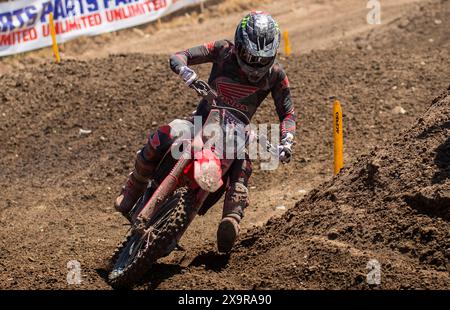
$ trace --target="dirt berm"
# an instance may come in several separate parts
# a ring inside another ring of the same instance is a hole
[[[376,264],[380,267],[381,284],[371,286],[386,289],[431,288],[447,290],[450,286],[450,111],[450,86],[448,91],[434,100],[432,106],[413,125],[411,129],[397,136],[385,146],[377,147],[369,154],[360,157],[352,167],[343,169],[337,177],[312,191],[281,218],[269,221],[267,225],[248,234],[240,244],[228,267],[217,275],[217,279],[230,279],[237,287],[258,288],[329,288],[368,288],[367,275]],[[216,260],[204,259],[203,264],[212,268],[222,268]],[[208,279],[203,273],[207,273],[207,267],[196,275],[195,279]],[[204,253],[204,258],[215,254]],[[214,281],[207,284],[214,287]]]

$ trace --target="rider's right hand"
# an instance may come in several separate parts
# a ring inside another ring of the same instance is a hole
[[[286,164],[290,162],[292,155],[292,150],[290,145],[284,145],[286,146],[281,146],[280,153],[280,154],[279,158],[282,164]]]
[[[197,79],[197,75],[194,70],[193,70],[187,66],[183,66],[180,68],[180,72],[179,74],[182,78],[187,86],[189,86]]]
[[[281,140],[281,144],[279,147],[280,161],[284,164],[286,164],[290,162],[292,155],[293,135],[289,133]]]

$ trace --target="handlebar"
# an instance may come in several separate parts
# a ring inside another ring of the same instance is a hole
[[[212,100],[216,100],[220,98],[219,97],[217,93],[210,87],[208,83],[202,80],[198,79],[191,83],[189,87],[195,90],[199,96],[203,97],[205,99],[212,105],[214,105]]]
[[[235,112],[241,115],[245,120],[247,124],[250,124],[250,120],[247,115],[238,109],[227,106],[221,105],[216,104],[222,101],[220,97],[215,90],[211,88],[209,84],[202,80],[197,79],[189,86],[197,92],[197,94],[205,99],[211,107],[230,110]]]
[[[249,118],[243,112],[231,107],[219,106],[217,105],[217,101],[220,101],[220,97],[216,92],[208,83],[200,79],[193,81],[189,87],[196,91],[197,94],[205,99],[211,107],[230,110],[235,111],[239,113],[245,117],[249,125],[250,121]],[[264,146],[268,152],[275,156],[279,158],[284,155],[281,146],[275,146],[270,143],[265,135],[256,135],[256,140],[257,138],[258,143],[262,143],[261,140],[266,142]]]

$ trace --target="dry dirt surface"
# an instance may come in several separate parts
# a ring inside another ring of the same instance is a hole
[[[153,271],[143,277],[138,289],[278,288],[313,289],[344,288],[433,288],[446,289],[450,287],[449,166],[450,96],[448,92],[450,71],[450,2],[446,0],[420,1],[398,18],[350,37],[337,46],[280,59],[289,75],[299,116],[294,162],[273,172],[259,170],[257,162],[250,186],[251,202],[243,222],[241,240],[230,256],[216,254],[215,233],[221,212],[220,203],[202,217],[197,218],[181,241],[184,251],[178,251],[154,266]],[[0,289],[110,289],[105,279],[109,257],[128,229],[126,221],[113,211],[112,202],[133,164],[134,153],[145,143],[146,134],[160,124],[190,113],[199,99],[168,70],[166,55],[134,54],[122,53],[96,59],[72,59],[56,65],[49,62],[0,76]],[[342,101],[344,113],[345,151],[346,167],[337,178],[332,178],[332,144],[331,107],[335,96]],[[66,284],[67,264],[71,259],[81,262],[82,284],[77,286]],[[367,285],[367,263],[377,259],[381,268],[381,285]],[[255,122],[276,122],[273,105],[268,99],[255,117]],[[207,78],[209,64],[199,67],[200,76]],[[279,205],[287,206],[288,211],[282,215]]]
[[[200,14],[198,6],[193,6],[162,19],[161,23],[156,22],[129,29],[93,37],[82,38],[60,45],[61,52],[63,59],[89,59],[108,56],[112,53],[132,53],[161,54],[173,53],[189,46],[223,38],[233,39],[235,28],[238,23],[248,11],[257,9],[270,12],[279,23],[282,30],[289,32],[292,49],[295,53],[304,53],[316,49],[334,48],[342,45],[347,41],[373,30],[378,26],[368,24],[366,18],[368,11],[365,1],[357,0],[334,0],[330,1],[312,0],[207,0],[205,11]],[[0,74],[35,65],[43,64],[43,60],[51,60],[53,56],[51,47],[34,52],[12,56],[0,61]],[[419,9],[424,0],[398,0],[383,2],[381,14],[383,24],[389,24]]]
[[[245,236],[229,260],[210,251],[203,252],[196,258],[190,271],[172,278],[169,287],[181,288],[187,283],[196,288],[275,289],[360,289],[377,287],[376,283],[366,283],[366,276],[376,263],[381,270],[382,289],[448,289],[450,284],[449,267],[450,247],[450,85],[448,90],[435,100],[425,114],[414,122],[412,128],[396,136],[385,146],[376,147],[368,154],[359,157],[354,165],[341,171],[338,177],[319,186],[280,218],[270,220],[264,227],[255,229]]]

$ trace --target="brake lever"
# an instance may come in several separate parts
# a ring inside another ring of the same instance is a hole
[[[189,86],[197,92],[197,94],[206,100],[210,106],[214,106],[215,102],[218,98],[218,96],[216,92],[209,86],[209,84],[202,80],[198,79],[197,79]]]
[[[208,96],[209,88],[206,84],[206,83],[201,80],[198,79],[191,83],[190,87],[196,91],[199,96],[204,97]]]

